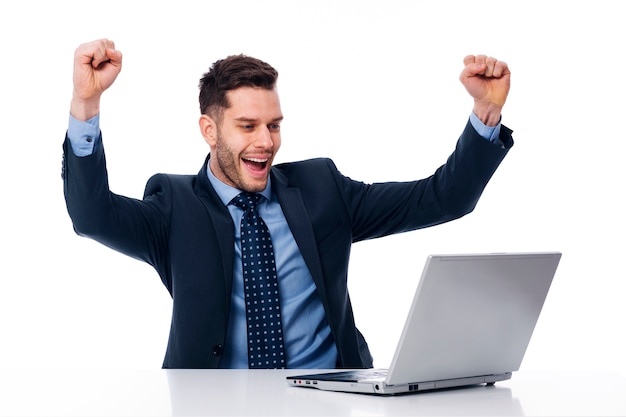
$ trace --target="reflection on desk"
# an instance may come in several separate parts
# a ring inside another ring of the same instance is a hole
[[[481,385],[458,389],[432,392],[427,395],[415,394],[392,397],[329,392],[301,387],[288,387],[284,380],[285,372],[248,372],[234,371],[226,376],[219,382],[192,371],[170,370],[167,373],[174,415],[202,415],[212,413],[219,415],[297,415],[344,416],[429,415],[462,411],[462,414],[502,416],[507,415],[523,415],[519,401],[513,397],[510,388]],[[215,403],[214,398],[229,398],[233,401]],[[208,390],[212,392],[210,399],[207,395]]]
[[[498,383],[494,386],[483,385],[389,397],[319,391],[315,389],[288,386],[284,378],[304,370],[154,370],[150,371],[0,371],[0,416],[131,416],[290,415],[320,415],[327,416],[350,415],[384,416],[389,415],[479,415],[483,416],[566,415],[571,416],[626,415],[626,378],[606,372],[517,372],[511,380]]]

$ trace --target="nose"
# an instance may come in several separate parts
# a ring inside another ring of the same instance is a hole
[[[255,146],[262,148],[269,148],[273,146],[272,133],[268,127],[263,127],[259,129],[258,134],[255,141]]]

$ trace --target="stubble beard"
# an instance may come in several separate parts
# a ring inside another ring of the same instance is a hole
[[[215,154],[219,168],[224,177],[225,178],[220,179],[228,185],[238,189],[238,190],[255,193],[263,191],[267,184],[267,179],[261,183],[251,183],[245,180],[244,175],[241,171],[241,159],[238,153],[234,151],[226,145],[219,131],[218,130],[217,135]]]

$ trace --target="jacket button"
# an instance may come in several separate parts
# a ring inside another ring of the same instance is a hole
[[[213,347],[213,354],[214,356],[218,356],[222,355],[223,351],[223,346],[220,344],[218,344]]]

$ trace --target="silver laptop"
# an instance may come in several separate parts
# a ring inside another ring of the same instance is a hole
[[[561,252],[433,255],[428,257],[402,333],[389,369],[366,369],[335,371],[287,377],[287,385],[326,390],[386,395],[480,384],[490,384],[511,378],[513,372],[519,369],[561,257]]]

